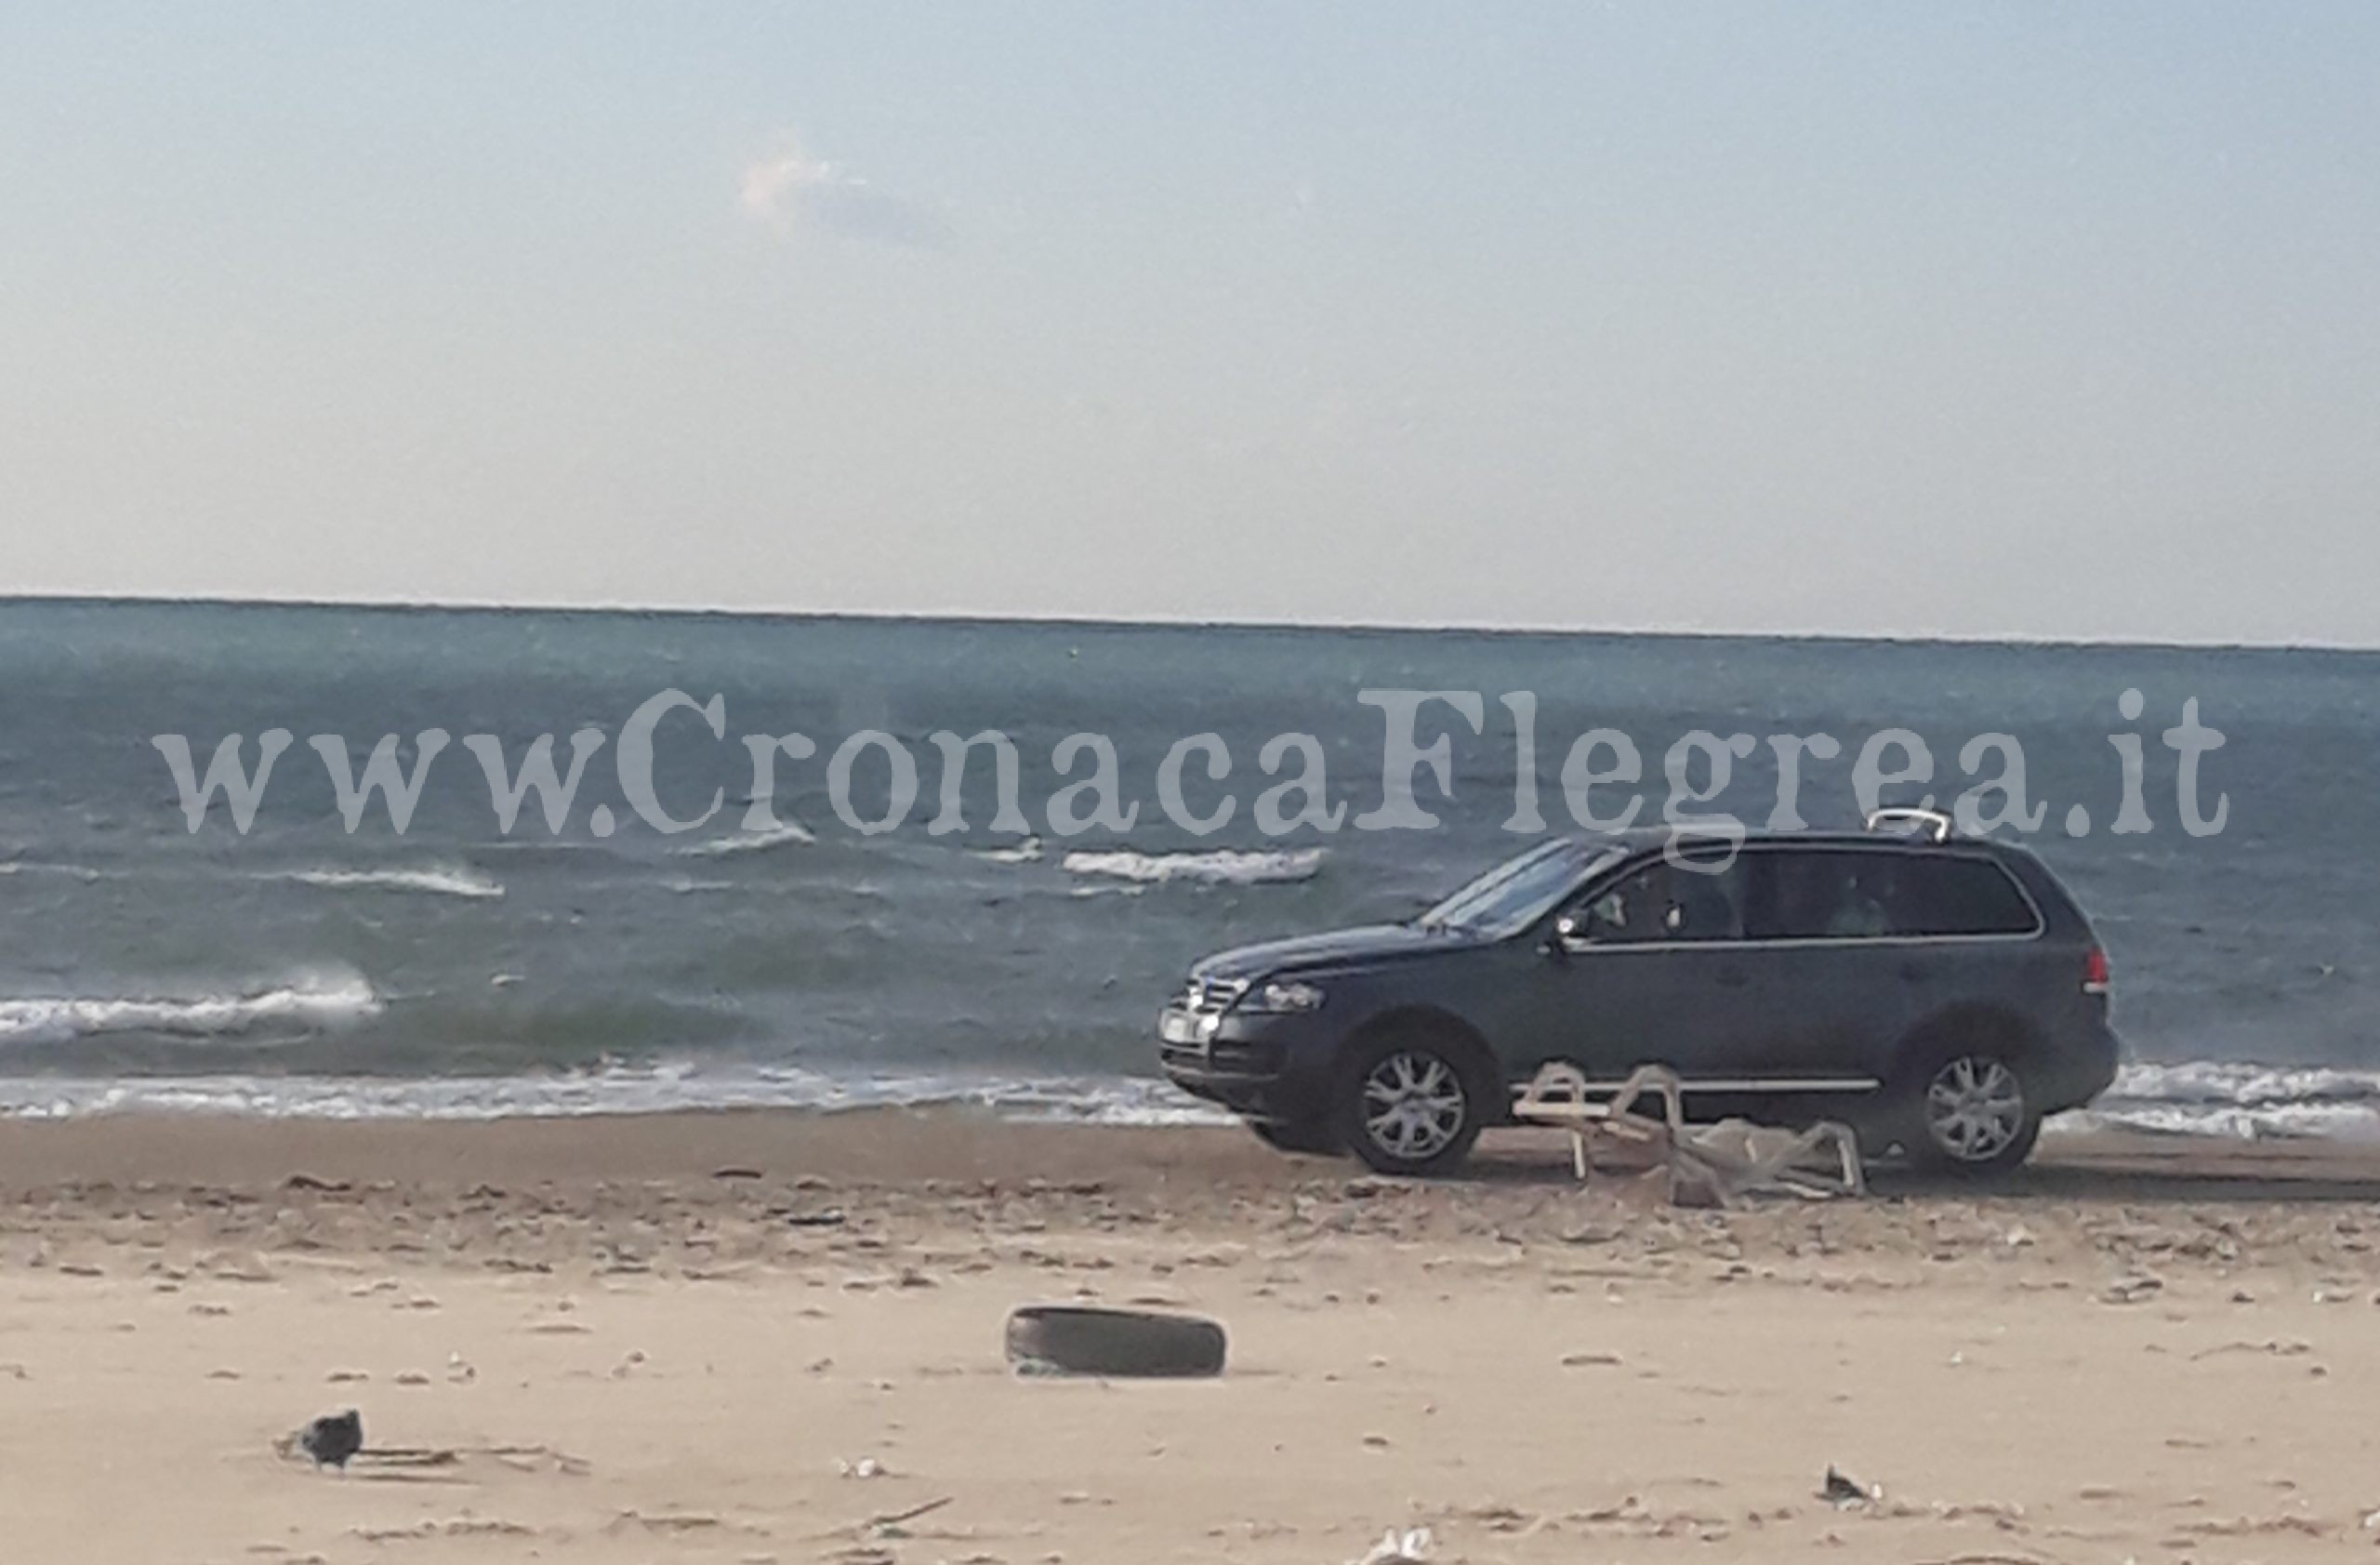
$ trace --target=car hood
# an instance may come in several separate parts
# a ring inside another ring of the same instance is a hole
[[[1474,943],[1476,938],[1448,930],[1424,930],[1409,924],[1380,924],[1253,944],[1210,956],[1196,964],[1192,974],[1200,979],[1251,980],[1282,973],[1358,965]]]

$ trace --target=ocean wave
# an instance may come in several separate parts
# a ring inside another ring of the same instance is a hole
[[[675,850],[678,855],[691,857],[714,857],[760,852],[788,845],[807,845],[815,842],[814,833],[796,823],[782,823],[776,827],[699,842]]]
[[[289,881],[323,889],[390,890],[416,892],[476,899],[500,899],[507,894],[501,882],[466,867],[435,867],[416,869],[323,869],[289,871],[265,877]]]
[[[185,1111],[306,1119],[505,1119],[735,1108],[781,1108],[827,1112],[881,1107],[967,1107],[1009,1119],[1122,1125],[1223,1124],[1232,1116],[1157,1079],[1129,1076],[1038,1076],[973,1072],[831,1071],[787,1066],[717,1069],[676,1063],[502,1077],[194,1076],[123,1078],[0,1078],[0,1117],[61,1118],[109,1111]],[[2109,1093],[2088,1109],[2056,1116],[2047,1128],[2054,1136],[2109,1126],[2177,1134],[2231,1137],[2380,1136],[2380,1073],[2196,1063],[2128,1067]],[[217,1035],[282,1017],[326,1023],[367,1017],[381,1009],[378,997],[359,980],[227,999],[186,1001],[22,1001],[0,1002],[0,1041],[135,1028]]]
[[[0,875],[46,875],[70,879],[86,883],[93,883],[105,879],[125,879],[124,871],[109,871],[87,866],[69,863],[55,863],[18,859],[0,864]]]
[[[2113,1126],[2165,1133],[2250,1139],[2320,1136],[2380,1137],[2380,1071],[2233,1062],[2188,1061],[2126,1065],[2105,1094],[2069,1121],[2071,1126]]]
[[[2256,1107],[2322,1101],[2380,1104],[2380,1071],[2320,1067],[2295,1067],[2252,1063],[2190,1061],[2166,1064],[2140,1063],[2124,1066],[2109,1093],[2110,1098],[2192,1105]]]
[[[413,1119],[488,1120],[743,1108],[777,1108],[831,1112],[889,1107],[966,1107],[1022,1121],[1126,1125],[1224,1124],[1231,1116],[1156,1080],[1119,1077],[1040,1079],[955,1074],[881,1074],[850,1079],[790,1067],[717,1074],[681,1066],[656,1066],[538,1077],[394,1080],[382,1078],[221,1076],[101,1080],[0,1079],[0,1117],[58,1119],[126,1111],[214,1113],[275,1118],[340,1120]]]
[[[973,856],[987,862],[1007,865],[1020,865],[1038,862],[1043,857],[1044,850],[1042,841],[1037,836],[1029,836],[1012,847],[973,851]]]
[[[1080,875],[1109,877],[1140,883],[1168,883],[1177,881],[1243,885],[1301,882],[1314,878],[1320,870],[1326,850],[1317,847],[1281,851],[1219,850],[1144,855],[1127,850],[1069,852],[1062,863],[1065,872]]]
[[[207,994],[181,997],[32,997],[0,1000],[0,1044],[54,1043],[103,1035],[143,1033],[199,1038],[219,1038],[273,1027],[338,1028],[372,1018],[384,1010],[382,1000],[363,978],[356,976],[307,981],[242,994]]]

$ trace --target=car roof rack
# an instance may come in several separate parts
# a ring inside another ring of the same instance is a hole
[[[1954,834],[1955,823],[1950,814],[1926,807],[1885,807],[1870,812],[1865,820],[1865,829],[1871,832],[1890,832],[1908,835],[1924,834],[1931,842],[1939,842],[1948,841]]]

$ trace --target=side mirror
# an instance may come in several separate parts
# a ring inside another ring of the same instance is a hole
[[[1564,956],[1575,944],[1583,943],[1587,937],[1588,921],[1577,914],[1566,913],[1557,918],[1554,926],[1552,938],[1547,942],[1546,949],[1550,955]]]

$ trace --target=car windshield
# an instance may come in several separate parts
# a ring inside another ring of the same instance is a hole
[[[1573,842],[1558,842],[1544,845],[1489,869],[1422,914],[1417,922],[1424,929],[1451,928],[1500,939],[1516,934],[1545,914],[1577,885],[1591,865],[1614,855]]]

